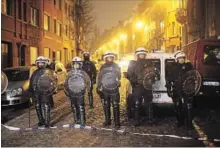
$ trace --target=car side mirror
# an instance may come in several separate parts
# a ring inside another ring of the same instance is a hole
[[[123,76],[126,78],[128,78],[128,76],[127,72],[123,72]]]

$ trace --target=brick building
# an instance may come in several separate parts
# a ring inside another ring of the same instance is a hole
[[[75,4],[73,0],[2,0],[2,11],[1,15],[2,19],[1,36],[1,56],[2,68],[6,67],[24,65],[29,65],[33,64],[36,59],[38,55],[43,55],[53,60],[58,60],[65,64],[75,55],[74,29],[73,14]]]

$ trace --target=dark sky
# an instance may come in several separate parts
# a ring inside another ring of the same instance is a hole
[[[105,29],[111,28],[113,26],[117,25],[118,21],[120,20],[124,20],[130,17],[132,13],[133,8],[140,2],[143,0],[92,0],[92,3],[94,7],[93,13],[96,18],[96,23],[102,33],[104,30]]]

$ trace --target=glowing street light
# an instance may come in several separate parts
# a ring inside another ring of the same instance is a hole
[[[141,21],[140,21],[136,23],[136,27],[137,29],[141,29],[143,27],[144,23]]]
[[[149,29],[149,27],[147,26],[145,26],[144,30],[146,33]]]
[[[127,35],[125,34],[120,34],[120,38],[121,40],[125,40],[127,37]]]

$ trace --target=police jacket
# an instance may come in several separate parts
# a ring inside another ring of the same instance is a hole
[[[182,78],[184,74],[188,71],[193,70],[193,67],[191,63],[187,62],[188,63],[179,64],[181,63],[175,63],[171,66],[167,72],[168,76],[167,75],[167,79],[170,84],[170,82],[179,83],[177,82],[181,83],[182,82]]]
[[[98,87],[101,87],[102,83],[101,85],[102,76],[108,72],[110,71],[118,76],[119,82],[121,78],[121,71],[119,66],[115,63],[105,63],[105,64],[101,66],[99,75],[98,76],[98,83],[97,81]]]
[[[94,63],[89,60],[85,60],[84,62],[83,60],[83,66],[82,67],[83,71],[85,71],[93,82],[94,80],[95,82],[96,78],[97,73],[96,68],[94,64]]]
[[[128,69],[128,78],[130,81],[132,85],[143,85],[143,82],[145,74],[145,69],[148,68],[152,68],[153,66],[152,61],[145,59],[139,59],[135,62],[132,62]]]

